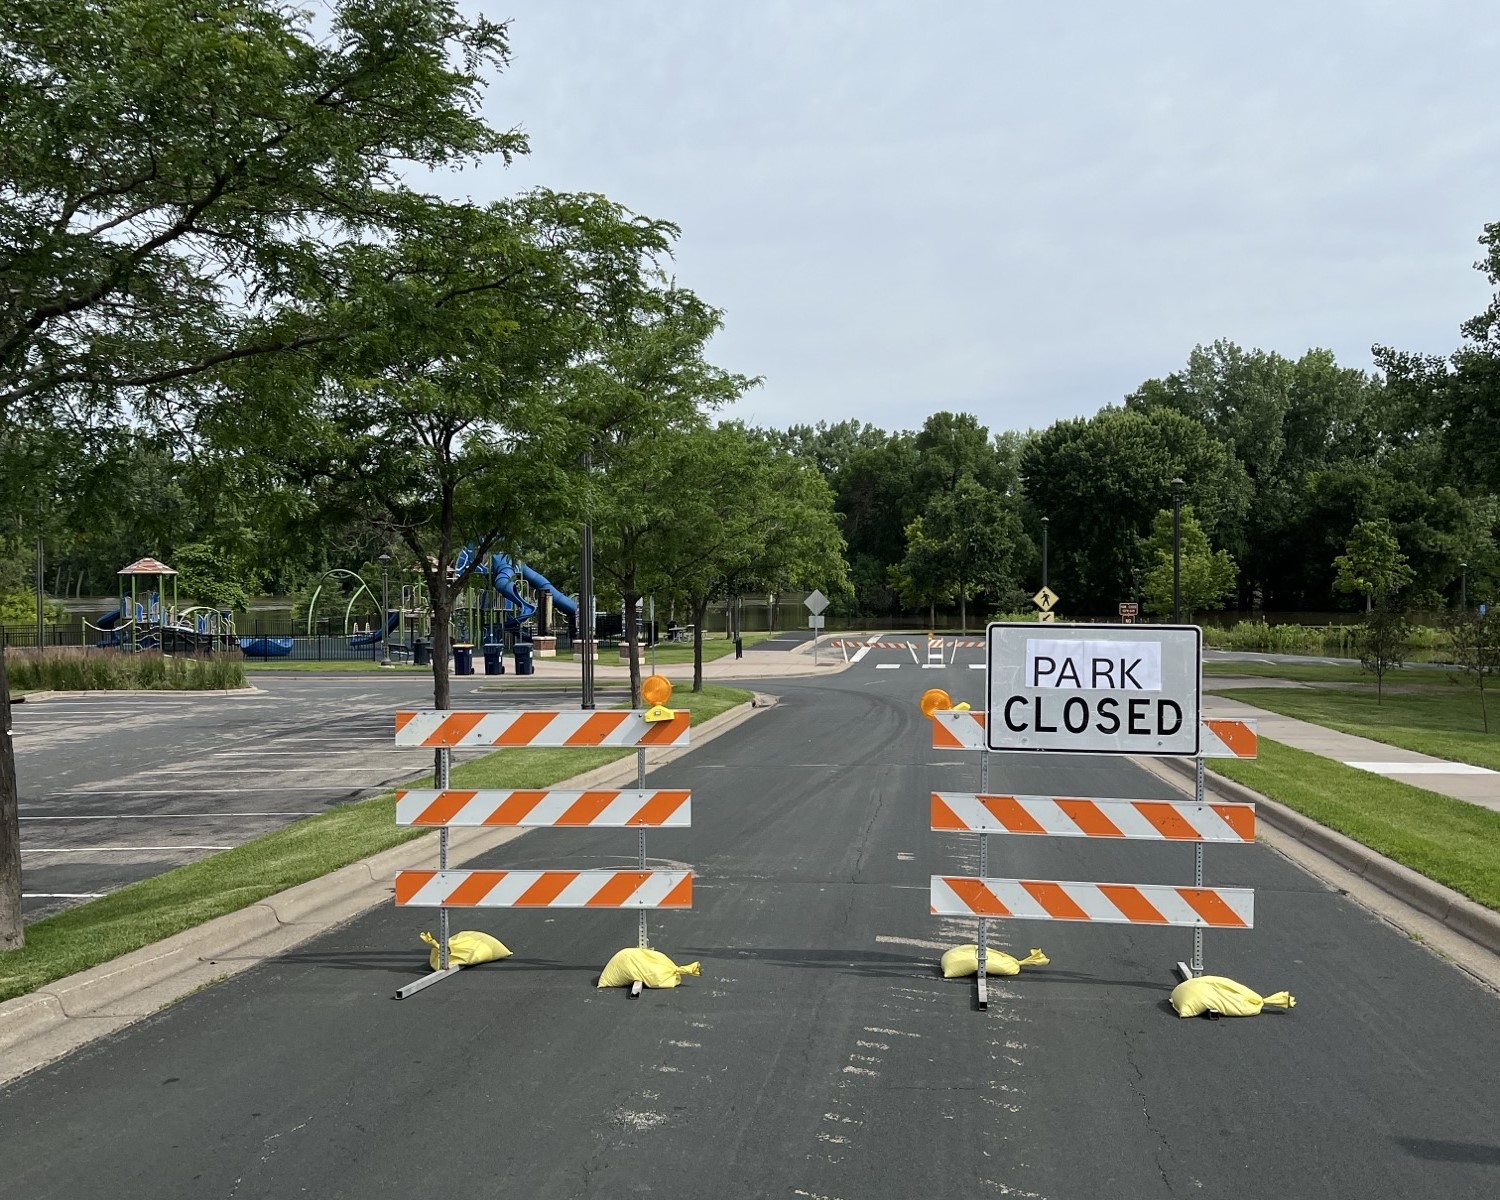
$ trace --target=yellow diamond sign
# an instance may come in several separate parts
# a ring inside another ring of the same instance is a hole
[[[1044,586],[1033,597],[1033,602],[1044,611],[1050,611],[1057,603],[1059,596],[1048,587]]]

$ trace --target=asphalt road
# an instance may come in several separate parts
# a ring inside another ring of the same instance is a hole
[[[417,935],[436,915],[382,908],[276,961],[233,978],[0,1091],[0,1193],[33,1200],[106,1198],[511,1196],[798,1197],[833,1200],[925,1196],[1326,1198],[1492,1197],[1500,1193],[1500,1140],[1493,1123],[1493,1081],[1500,1073],[1497,997],[1263,847],[1208,848],[1208,881],[1257,888],[1256,929],[1206,935],[1207,966],[1261,990],[1293,989],[1296,1011],[1239,1021],[1178,1020],[1165,1003],[1190,932],[1056,923],[1000,924],[1002,944],[1044,947],[1053,964],[1000,983],[987,1013],[973,1008],[973,984],[937,976],[940,950],[972,935],[973,925],[928,915],[927,876],[975,867],[974,841],[927,831],[927,791],[974,787],[973,756],[930,751],[915,697],[934,682],[977,702],[982,678],[960,658],[942,670],[879,670],[877,653],[836,678],[776,685],[783,703],[652,776],[655,785],[692,787],[694,828],[649,837],[656,862],[688,862],[700,873],[692,911],[652,919],[653,942],[681,961],[702,960],[703,976],[635,1001],[592,987],[600,965],[635,936],[632,915],[594,912],[460,913],[454,927],[489,929],[517,952],[397,1003],[390,993],[427,969]],[[991,873],[1124,882],[1187,882],[1193,857],[1186,847],[992,837]],[[995,764],[993,787],[1071,795],[1163,796],[1167,785],[1123,760],[1027,757]],[[635,838],[622,832],[535,831],[496,851],[490,866],[590,866],[629,862]]]
[[[287,823],[381,791],[431,769],[431,753],[392,747],[392,712],[399,707],[431,706],[430,683],[421,676],[262,673],[251,677],[259,694],[178,693],[144,696],[89,695],[22,704],[12,709],[21,812],[24,914],[31,921],[274,830]],[[511,677],[455,679],[455,699],[476,707],[577,705],[576,689],[517,686]],[[598,689],[598,703],[613,704],[626,693],[609,687]]]

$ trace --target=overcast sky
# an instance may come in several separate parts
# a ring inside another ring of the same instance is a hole
[[[1482,309],[1490,288],[1472,267],[1483,222],[1500,219],[1500,26],[1494,2],[1267,0],[1232,5],[1105,0],[1078,3],[674,0],[483,0],[486,13],[511,17],[514,63],[488,93],[490,120],[528,132],[534,152],[513,166],[466,172],[458,186],[481,199],[534,186],[602,192],[637,211],[681,225],[677,278],[726,313],[711,356],[725,367],[766,378],[731,414],[764,426],[855,417],[890,429],[918,427],[933,410],[972,411],[994,430],[1045,426],[1059,417],[1090,413],[1184,364],[1193,345],[1223,338],[1296,356],[1311,346],[1330,346],[1344,363],[1368,369],[1372,342],[1442,354],[1458,344],[1458,322]]]

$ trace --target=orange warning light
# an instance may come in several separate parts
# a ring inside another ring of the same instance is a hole
[[[651,675],[642,682],[641,689],[641,695],[646,704],[654,707],[664,705],[669,701],[672,694],[672,684],[666,677],[659,675]]]
[[[952,709],[952,700],[948,693],[942,689],[932,688],[923,693],[920,702],[920,707],[925,717],[932,717],[935,712]]]

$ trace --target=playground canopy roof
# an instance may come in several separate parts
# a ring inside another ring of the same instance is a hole
[[[160,561],[148,556],[140,559],[120,570],[118,574],[122,576],[153,576],[176,575],[176,571]]]

